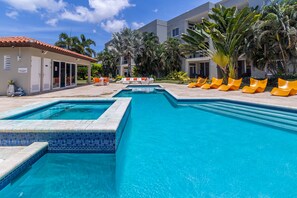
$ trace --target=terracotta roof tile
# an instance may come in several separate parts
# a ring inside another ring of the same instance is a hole
[[[0,47],[13,47],[11,46],[20,47],[32,47],[61,54],[73,57],[78,58],[92,62],[96,62],[97,60],[88,56],[84,55],[65,49],[52,45],[39,41],[38,40],[22,36],[16,36],[12,37],[0,37]]]

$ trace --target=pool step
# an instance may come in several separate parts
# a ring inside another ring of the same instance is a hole
[[[243,110],[250,110],[261,111],[262,113],[269,112],[269,113],[284,117],[287,116],[295,118],[296,122],[297,120],[297,113],[283,111],[279,110],[271,109],[263,107],[248,106],[248,105],[232,103],[224,102],[218,102],[215,104],[222,106],[226,106]]]
[[[275,120],[276,121],[280,121],[285,120],[285,123],[291,123],[292,125],[296,125],[297,123],[297,114],[292,113],[291,115],[287,114],[287,112],[274,110],[271,110],[267,108],[260,108],[249,106],[242,106],[244,105],[239,106],[235,104],[231,103],[227,104],[215,103],[216,104],[212,104],[212,106],[225,109],[232,111],[233,110],[239,113],[252,113],[248,115],[253,115],[251,116],[262,118],[263,115],[266,119],[266,117],[270,117],[270,118]]]
[[[220,106],[220,104],[210,103],[212,104],[207,104],[191,105],[192,107],[203,110],[232,117],[246,120],[257,123],[288,130],[292,131],[297,132],[297,121],[295,121],[296,116],[296,114],[294,118],[293,115],[289,116],[290,115],[283,115],[287,117],[277,117],[273,115],[277,112],[275,112],[271,114],[267,114],[267,113],[266,109],[262,108],[262,111],[260,107],[257,111],[256,109],[251,110],[252,106],[245,105],[245,109],[239,108],[232,108],[233,104],[234,103],[226,103],[229,105],[224,105]],[[282,115],[283,111],[279,111],[279,114]]]

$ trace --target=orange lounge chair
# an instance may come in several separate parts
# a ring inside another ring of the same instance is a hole
[[[212,80],[211,84],[205,84],[200,88],[205,89],[216,89],[222,85],[223,81],[223,79],[218,79],[213,77]]]
[[[293,81],[287,81],[280,78],[278,78],[278,88],[276,88],[276,87],[272,89],[271,94],[275,96],[283,96],[285,97],[295,95],[297,94],[297,80]]]
[[[207,79],[208,78],[202,78],[200,77],[198,78],[196,83],[192,83],[188,84],[188,88],[191,88],[200,87],[206,83]]]
[[[242,92],[245,93],[249,93],[251,94],[264,92],[264,89],[265,91],[267,85],[268,79],[261,80],[253,79],[255,78],[250,78],[250,86],[247,86],[243,87]]]
[[[217,89],[221,91],[237,90],[239,89],[242,82],[242,78],[237,80],[236,79],[228,78],[228,85],[222,85]]]

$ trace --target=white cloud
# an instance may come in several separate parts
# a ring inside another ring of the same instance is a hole
[[[56,12],[62,9],[66,6],[66,3],[62,0],[2,0],[17,10],[20,10],[32,12],[36,12],[40,10],[40,9],[44,9],[49,12]]]
[[[16,19],[18,16],[19,15],[17,11],[8,11],[10,12],[6,12],[6,16],[7,16],[13,19]]]
[[[132,29],[138,29],[144,26],[146,24],[142,23],[132,22],[131,26],[132,24]]]
[[[107,20],[106,22],[102,22],[101,25],[102,28],[106,31],[110,33],[118,32],[122,30],[123,29],[128,26],[125,20],[118,20],[115,19],[111,20]]]
[[[94,34],[97,33],[96,29],[93,29],[92,31]]]
[[[159,10],[157,8],[152,11],[156,13],[159,11]]]
[[[54,18],[52,19],[50,19],[45,22],[47,24],[54,27],[57,25],[58,19]]]
[[[61,18],[80,22],[86,22],[97,23],[103,20],[115,17],[117,15],[124,9],[135,5],[129,4],[129,0],[89,0],[89,8],[82,6],[76,6],[74,10],[70,12],[67,8],[61,15]]]

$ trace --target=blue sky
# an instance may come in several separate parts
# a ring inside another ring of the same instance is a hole
[[[89,38],[93,39],[97,44],[95,48],[98,52],[104,48],[104,43],[111,39],[112,33],[121,29],[124,27],[137,28],[144,24],[148,23],[155,19],[168,20],[200,5],[208,1],[206,0],[71,0],[0,0],[1,5],[0,8],[1,13],[0,20],[0,36],[26,36],[40,40],[48,43],[53,44],[57,41],[58,35],[62,32],[77,36],[81,34],[85,34]],[[209,0],[212,2],[217,2],[220,0]]]

